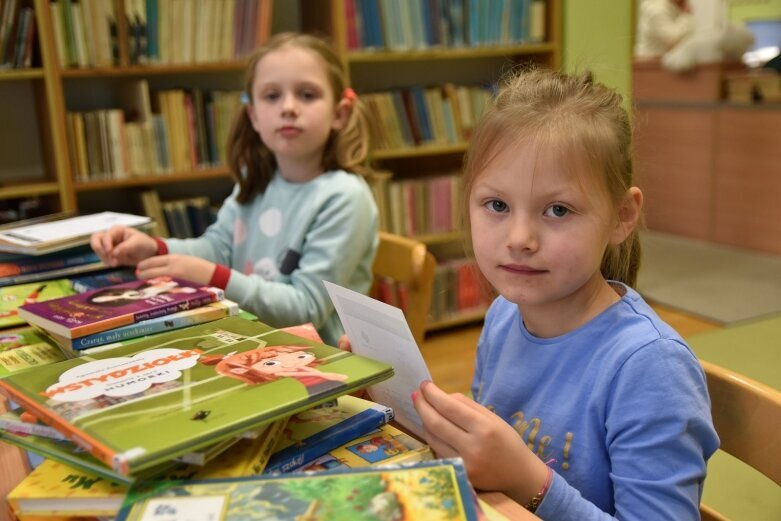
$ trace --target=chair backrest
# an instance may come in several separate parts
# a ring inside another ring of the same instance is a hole
[[[436,261],[424,243],[405,237],[385,232],[379,232],[380,241],[373,267],[376,285],[383,278],[389,279],[403,287],[407,297],[405,315],[411,331],[419,347],[423,340],[426,322],[431,302]]]
[[[781,486],[781,445],[778,438],[781,431],[781,392],[738,373],[709,362],[700,360],[705,372],[712,405],[712,413],[714,425],[721,441],[720,449],[726,452],[760,472]],[[706,505],[701,505],[702,520],[724,520],[725,518]]]

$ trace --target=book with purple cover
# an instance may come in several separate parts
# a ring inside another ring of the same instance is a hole
[[[224,292],[218,288],[199,285],[186,280],[169,277],[157,277],[152,279],[132,281],[62,298],[28,304],[20,307],[18,311],[19,316],[31,324],[58,335],[72,339],[177,312],[201,306],[224,299]]]

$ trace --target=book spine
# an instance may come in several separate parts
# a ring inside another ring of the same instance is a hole
[[[233,314],[229,307],[219,308],[208,308],[204,307],[202,312],[181,316],[162,317],[162,320],[144,321],[103,332],[77,338],[70,341],[70,347],[74,350],[82,350],[110,343],[120,342],[129,339],[182,328],[215,320]]]
[[[111,468],[115,467],[116,452],[108,446],[84,432],[64,418],[53,413],[44,406],[26,395],[23,391],[19,390],[4,379],[0,379],[0,391],[22,407],[40,421],[54,428],[78,445]]]
[[[220,294],[216,292],[183,302],[174,303],[164,307],[153,310],[139,312],[133,315],[133,321],[138,322],[155,318],[171,314],[182,310],[182,306],[186,304],[191,308],[199,307],[218,300],[221,300]]]
[[[67,438],[57,430],[49,426],[37,423],[31,423],[20,420],[11,420],[3,418],[0,418],[0,428],[11,433],[29,435],[29,434],[59,440],[66,440]]]
[[[306,439],[304,448],[294,444],[272,455],[263,473],[280,472],[287,472],[307,464],[326,453],[385,424],[393,418],[393,411],[389,407],[381,410],[371,408],[363,411]]]

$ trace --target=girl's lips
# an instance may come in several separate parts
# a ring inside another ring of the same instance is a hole
[[[500,269],[514,273],[525,275],[534,275],[541,274],[546,272],[546,270],[541,270],[530,267],[529,266],[521,265],[507,264],[509,265],[500,265]]]
[[[278,131],[281,136],[286,137],[292,137],[297,135],[301,133],[301,129],[300,129],[296,127],[281,127]]]

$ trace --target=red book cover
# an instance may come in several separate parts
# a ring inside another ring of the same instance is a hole
[[[65,337],[72,339],[157,317],[205,305],[224,298],[224,292],[220,289],[196,284],[185,280],[168,277],[158,277],[146,280],[137,280],[102,288],[71,296],[21,306],[18,311],[19,316],[31,324]]]

